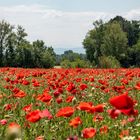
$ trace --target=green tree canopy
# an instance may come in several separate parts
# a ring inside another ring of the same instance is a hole
[[[137,66],[137,63],[139,63],[135,61],[136,57],[135,59],[136,51],[138,55],[138,50],[135,46],[140,38],[140,21],[136,21],[136,20],[129,21],[120,16],[116,16],[116,17],[105,23],[104,24],[101,20],[93,22],[94,28],[88,32],[83,42],[83,45],[86,51],[87,59],[91,62],[95,64],[96,66],[100,67],[99,62],[99,58],[106,58],[101,56],[111,56],[118,60],[121,65],[121,66],[126,67],[133,66]]]

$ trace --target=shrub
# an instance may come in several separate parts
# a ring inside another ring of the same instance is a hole
[[[115,57],[111,56],[103,56],[99,57],[99,67],[102,68],[120,68],[120,63]]]

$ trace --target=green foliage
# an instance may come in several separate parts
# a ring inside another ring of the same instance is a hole
[[[55,54],[52,47],[48,47],[44,52],[42,57],[41,60],[43,67],[48,68],[52,68],[55,64]]]
[[[116,58],[112,56],[102,56],[100,57],[99,58],[99,64],[100,68],[120,68],[120,64],[118,60]]]
[[[140,22],[138,21],[128,21],[123,18],[120,16],[116,16],[116,17],[110,20],[109,22],[105,23],[104,23],[100,20],[101,21],[96,21],[93,23],[94,27],[94,29],[90,30],[87,34],[83,42],[84,47],[86,51],[87,58],[91,63],[95,62],[96,67],[100,67],[100,62],[99,58],[103,56],[112,56],[119,61],[119,62],[122,67],[139,66],[139,57],[136,57],[136,55],[139,55],[139,50],[136,46],[137,43],[140,38]]]
[[[90,67],[90,63],[87,61],[78,59],[72,62],[68,60],[65,60],[61,62],[61,67],[64,68],[86,68]]]
[[[112,22],[110,23],[114,22],[114,21],[119,23],[122,29],[126,34],[127,32],[128,44],[130,46],[134,46],[132,45],[136,44],[139,39],[140,35],[139,37],[140,33],[140,27],[139,29],[140,25],[140,21],[136,21],[136,20],[129,21],[120,16],[117,16],[109,21]]]
[[[125,53],[127,49],[127,42],[128,42],[127,38],[126,33],[123,32],[119,23],[115,22],[114,22],[110,24],[107,24],[106,26],[105,35],[103,38],[103,44],[101,46],[101,51],[102,55],[109,56],[113,56],[118,60],[120,60],[122,56],[125,56]]]
[[[55,62],[55,54],[52,47],[46,47],[44,42],[41,40],[34,41],[33,43],[30,42],[26,40],[27,34],[22,26],[19,26],[16,28],[5,21],[0,21],[0,66],[4,66],[21,67],[42,67],[49,68],[54,66]]]
[[[103,42],[104,31],[105,29],[103,28],[105,28],[103,24],[102,20],[98,21],[96,21],[93,23],[95,27],[96,28],[88,32],[88,35],[87,33],[86,37],[83,42],[84,47],[86,50],[87,58],[91,63],[96,62],[94,63],[98,64],[98,57],[102,56],[101,55],[101,50],[100,50],[102,42]]]
[[[61,65],[62,68],[71,68],[72,66],[70,61],[68,60],[63,60],[60,65]]]
[[[13,45],[14,42],[8,40],[12,39],[13,32],[12,31],[14,27],[12,26],[8,23],[2,20],[0,23],[0,66],[1,66],[5,65],[3,64],[4,60],[4,53],[7,48],[9,48],[9,44],[11,46],[10,49],[14,46]],[[6,52],[7,54],[9,53],[7,52]]]
[[[131,48],[131,55],[133,55],[133,59],[136,60],[132,63],[135,63],[135,66],[140,67],[140,39],[137,44],[132,47],[134,48]]]
[[[71,50],[67,50],[69,51],[65,51],[64,54],[62,54],[59,58],[57,55],[57,59],[58,57],[60,62],[61,67],[66,68],[78,68],[76,67],[81,68],[86,68],[90,66],[89,62],[87,60],[85,55],[84,54],[80,54],[76,53]]]

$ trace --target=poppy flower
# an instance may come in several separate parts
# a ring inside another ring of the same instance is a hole
[[[70,120],[69,125],[74,127],[74,128],[78,127],[78,125],[82,124],[82,121],[80,117],[75,117],[74,119]]]
[[[124,136],[129,136],[129,132],[130,134],[129,130],[122,130],[119,136],[121,138],[126,137]]]
[[[135,86],[136,91],[137,90],[140,90],[140,82],[137,82]]]
[[[93,108],[92,103],[88,102],[80,102],[80,103],[77,107],[77,109],[90,112]]]
[[[94,106],[94,110],[95,112],[99,112],[100,113],[104,111],[104,106],[106,105],[102,104],[98,104],[100,105]]]
[[[19,92],[13,94],[14,97],[22,98],[26,96],[26,93],[24,91],[20,90]]]
[[[98,115],[96,115],[93,119],[94,122],[98,122],[99,120],[99,122],[103,120],[104,118],[102,116]]]
[[[111,109],[106,111],[109,113],[110,117],[114,119],[118,117],[121,113],[121,111],[116,109]]]
[[[40,120],[41,118],[40,114],[40,110],[35,110],[31,112],[26,115],[26,119],[30,122],[34,123]]]
[[[136,109],[135,111],[133,107],[134,105],[134,101],[129,97],[127,93],[124,93],[124,94],[114,97],[110,99],[110,104],[113,106],[122,113],[126,115],[136,115],[134,116],[138,115],[138,111]]]
[[[22,83],[24,85],[29,85],[31,83],[29,81],[25,80],[23,80]]]
[[[36,140],[44,140],[44,137],[43,136],[39,136],[34,139]]]
[[[15,127],[20,128],[20,125],[14,122],[11,122],[8,126],[8,128],[14,128]]]
[[[4,106],[4,110],[7,111],[12,109],[12,104],[5,104]]]
[[[48,109],[44,109],[46,110],[40,111],[40,117],[43,118],[47,117],[48,119],[52,119],[53,117],[51,113],[50,113]]]
[[[82,130],[82,136],[85,138],[91,138],[95,136],[96,134],[96,129],[95,129],[91,127],[90,128],[86,128]]]
[[[34,83],[33,84],[34,87],[39,87],[40,85],[40,83],[38,82],[36,82]]]
[[[108,131],[108,126],[106,125],[102,126],[100,129],[100,133],[102,134],[106,134]]]
[[[72,101],[74,98],[74,96],[68,96],[66,99],[67,104],[68,103],[72,102]]]
[[[82,90],[82,91],[86,89],[88,86],[85,84],[81,84],[80,86],[80,90]]]
[[[73,92],[71,91],[75,89],[75,85],[72,83],[70,83],[66,89],[67,91],[71,92]]]
[[[56,115],[56,117],[70,117],[72,114],[73,116],[74,110],[73,108],[68,106],[69,107],[65,107],[60,109],[59,110]]]
[[[67,140],[78,140],[78,137],[76,136],[71,136],[66,139]]]
[[[7,120],[6,119],[2,119],[1,121],[0,119],[0,124],[2,125],[6,125],[7,124]]]
[[[32,107],[32,104],[30,104],[25,106],[21,109],[24,110],[26,112],[30,112]]]
[[[47,93],[43,93],[42,95],[38,95],[37,98],[37,100],[39,100],[43,102],[49,102],[52,98],[52,96]]]
[[[58,104],[62,103],[62,98],[60,97],[59,96],[56,100],[56,101]]]
[[[113,106],[117,109],[128,109],[133,108],[134,103],[133,100],[129,97],[127,93],[125,93],[111,98],[110,99],[109,101],[112,106]]]
[[[7,82],[11,81],[10,80],[10,78],[7,77],[3,79],[6,81]]]

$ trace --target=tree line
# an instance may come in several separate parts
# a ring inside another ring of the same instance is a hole
[[[108,67],[140,67],[140,21],[136,21],[136,20],[129,21],[120,16],[116,16],[116,17],[112,19],[105,23],[101,20],[93,22],[94,28],[88,32],[83,42],[83,45],[86,51],[87,57],[88,59],[94,66],[107,68]]]
[[[103,22],[102,20],[95,21],[93,24],[93,29],[88,32],[83,41],[83,46],[87,54],[80,54],[76,53],[71,50],[66,51],[61,55],[56,55],[52,47],[49,47],[45,45],[44,41],[38,40],[31,42],[26,39],[28,35],[23,27],[18,25],[17,27],[14,26],[5,21],[4,20],[0,21],[0,67],[4,66],[15,67],[27,67],[32,68],[36,67],[41,68],[50,68],[55,66],[53,65],[60,65],[65,68],[76,67],[92,67],[107,68],[130,67],[140,67],[140,21],[133,20],[129,21],[120,16],[116,16],[116,17],[112,19],[107,22]]]
[[[41,40],[37,40],[33,42],[30,42],[26,39],[27,35],[24,28],[23,27],[18,25],[17,27],[14,26],[3,20],[1,21],[0,22],[0,67],[4,66],[15,67],[27,67],[31,68],[35,67],[44,68],[48,68],[53,67],[55,63],[55,59],[56,55],[52,47],[48,47],[44,45],[46,44]]]

